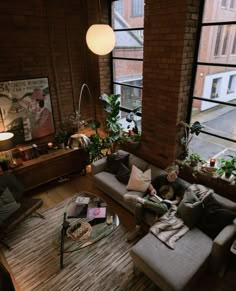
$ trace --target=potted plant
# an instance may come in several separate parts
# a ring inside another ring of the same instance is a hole
[[[97,160],[100,159],[106,155],[103,152],[103,150],[107,148],[109,146],[105,143],[105,139],[101,137],[97,132],[96,134],[92,134],[90,137],[90,142],[85,149],[86,152],[88,152],[89,159],[89,163],[93,163],[92,162]]]
[[[104,93],[100,97],[100,98],[104,103],[104,109],[106,113],[105,126],[105,130],[107,135],[104,142],[106,143],[111,151],[113,153],[116,149],[117,144],[120,139],[121,132],[122,128],[120,122],[119,124],[120,115],[119,117],[120,107],[120,94],[114,94],[108,95]]]
[[[236,156],[234,156],[228,155],[229,159],[222,158],[218,158],[217,161],[218,163],[216,173],[220,175],[220,176],[225,175],[225,178],[229,179],[233,173],[234,176],[236,176]]]
[[[182,121],[180,123],[181,126],[184,126],[184,135],[180,140],[181,145],[183,146],[183,150],[179,157],[179,159],[183,160],[188,156],[189,150],[189,145],[194,135],[198,136],[200,133],[202,128],[204,128],[205,127],[201,125],[199,121],[196,121],[191,125]]]
[[[67,131],[60,129],[59,129],[54,136],[55,141],[56,143],[60,148],[64,148],[66,143],[67,143],[68,139],[68,135]]]
[[[201,158],[200,154],[196,153],[197,152],[192,152],[194,153],[189,154],[185,161],[189,163],[190,165],[190,166],[194,167],[198,165],[198,163],[202,163],[202,164],[206,162]]]

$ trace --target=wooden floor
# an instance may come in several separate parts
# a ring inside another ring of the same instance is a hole
[[[40,210],[42,211],[49,208],[81,191],[85,190],[93,193],[99,196],[105,200],[114,210],[119,216],[121,222],[124,226],[130,230],[134,229],[135,224],[133,215],[132,215],[122,207],[120,206],[110,198],[106,196],[99,190],[93,186],[91,172],[89,167],[86,176],[76,175],[69,177],[68,176],[69,180],[61,181],[56,181],[46,187],[37,190],[30,194],[31,195],[36,198],[41,198],[43,201],[43,205]],[[209,275],[204,276],[193,290],[203,290],[230,291],[236,290],[236,256],[232,256],[231,263],[225,274],[222,279],[217,276],[213,277]]]

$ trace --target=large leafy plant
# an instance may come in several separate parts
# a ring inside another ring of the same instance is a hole
[[[184,135],[180,140],[180,142],[183,147],[183,151],[181,155],[183,156],[183,158],[187,157],[188,155],[189,149],[189,145],[195,134],[197,136],[199,135],[201,131],[204,127],[199,121],[195,121],[193,124],[189,124],[182,121],[181,123],[180,121],[180,125],[184,127]]]
[[[106,113],[105,126],[105,130],[107,135],[105,143],[112,145],[111,144],[119,141],[122,128],[120,122],[119,124],[120,115],[119,117],[120,105],[120,94],[114,94],[108,95],[104,93],[100,97],[100,98],[104,103],[104,109]]]

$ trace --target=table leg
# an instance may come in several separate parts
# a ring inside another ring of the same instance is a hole
[[[60,253],[60,268],[63,269],[63,263],[64,247],[64,239],[66,230],[69,226],[69,222],[67,221],[66,220],[66,213],[64,213],[63,222],[61,232],[61,238]]]

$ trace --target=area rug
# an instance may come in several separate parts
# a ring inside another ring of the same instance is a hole
[[[94,244],[75,252],[64,254],[64,269],[60,270],[60,258],[57,251],[53,245],[52,238],[58,225],[62,224],[62,215],[66,200],[43,212],[45,219],[33,217],[30,218],[20,225],[18,229],[10,234],[7,240],[11,247],[11,250],[2,250],[9,264],[18,285],[21,291],[71,291],[86,290],[90,291],[121,290],[134,290],[132,291],[143,290],[153,291],[157,289],[148,278],[140,271],[134,272],[132,260],[129,253],[132,245],[126,241],[127,231],[122,225],[109,235]]]

